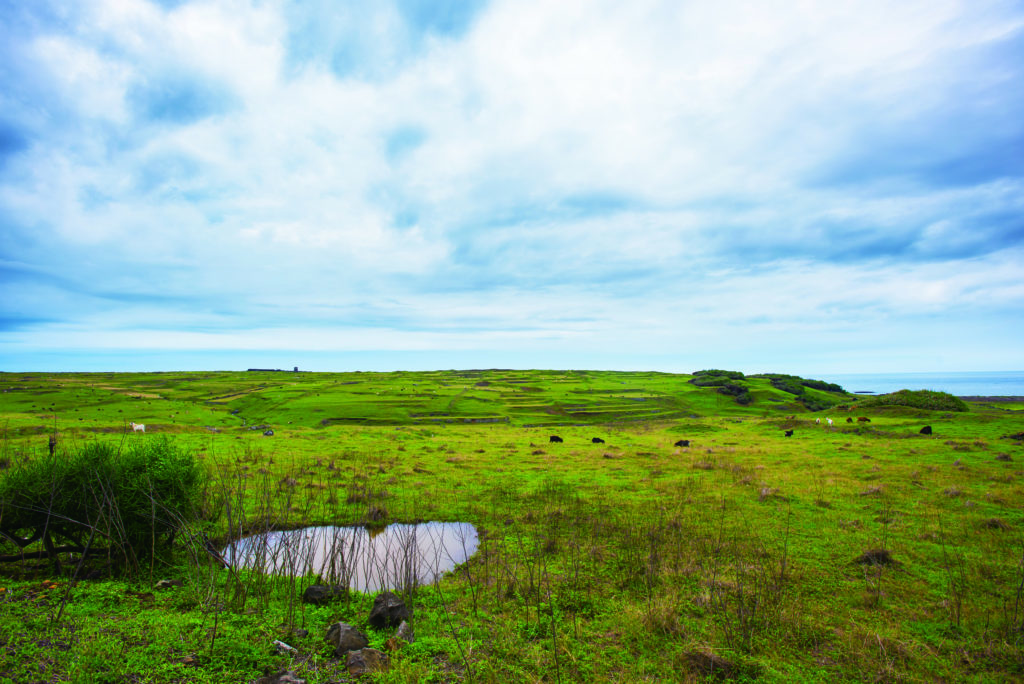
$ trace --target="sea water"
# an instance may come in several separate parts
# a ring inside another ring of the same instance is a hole
[[[993,371],[989,372],[903,373],[839,374],[823,375],[820,379],[839,384],[847,391],[880,394],[894,392],[902,389],[943,391],[957,396],[1024,396],[1024,371]]]

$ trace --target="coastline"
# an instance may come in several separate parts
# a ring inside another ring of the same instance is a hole
[[[1024,396],[1016,396],[1012,395],[1006,396],[959,396],[958,398],[964,401],[975,402],[1005,403],[1024,402]]]

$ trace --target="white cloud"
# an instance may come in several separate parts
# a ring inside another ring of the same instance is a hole
[[[1019,230],[1010,218],[1021,211],[1020,168],[981,163],[975,179],[960,169],[1020,138],[1019,66],[1000,57],[999,47],[1018,39],[1024,23],[1015,8],[994,2],[731,3],[494,1],[462,36],[417,36],[389,4],[326,18],[308,36],[319,52],[305,62],[294,18],[303,8],[280,1],[204,0],[165,10],[143,0],[104,0],[79,10],[69,32],[57,25],[35,37],[32,52],[66,108],[65,121],[41,121],[31,150],[8,161],[0,204],[14,218],[7,232],[26,238],[0,255],[41,264],[46,244],[71,281],[96,286],[104,315],[55,304],[53,317],[79,321],[82,342],[95,348],[141,324],[162,329],[121,338],[145,346],[169,339],[188,348],[289,344],[328,350],[344,329],[347,348],[590,348],[650,349],[669,354],[674,346],[735,348],[738,329],[841,340],[845,330],[924,315],[1021,309]],[[101,296],[120,287],[175,300],[148,312]],[[150,90],[166,97],[171,116],[156,116],[138,102]],[[404,131],[415,132],[400,156],[389,152],[389,143]],[[183,333],[221,320],[225,331]],[[210,313],[188,314],[189,302],[201,301]],[[342,70],[335,51],[352,62]]]

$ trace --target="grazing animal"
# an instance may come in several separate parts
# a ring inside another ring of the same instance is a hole
[[[598,437],[594,437],[591,441],[595,444],[602,444],[606,442],[603,439]]]
[[[828,427],[832,427],[833,425],[833,420],[832,418],[828,418],[826,419]]]
[[[790,429],[791,430],[786,430],[784,434],[786,436],[784,437],[789,437],[793,436],[794,432],[794,430]]]
[[[821,419],[816,417],[815,424],[820,425],[821,421]]]
[[[554,443],[562,443],[563,439],[559,436],[555,435],[551,435],[549,439],[549,442]]]
[[[856,422],[863,423],[867,423],[871,422],[869,418],[865,417],[858,417]]]
[[[265,436],[274,436],[274,431],[271,429],[269,429],[263,432],[264,437]]]
[[[926,435],[930,435],[932,434],[932,430],[931,426],[924,426],[919,432],[919,434]]]
[[[791,416],[786,416],[786,420],[795,420],[796,416],[794,415],[789,415]]]
[[[853,423],[853,418],[851,417],[847,417],[846,420],[847,423]]]
[[[679,447],[687,447],[687,449],[690,445],[690,440],[688,440],[680,439],[674,443],[674,446]]]
[[[130,421],[130,425],[134,432],[141,432],[145,433],[145,424],[138,424]]]

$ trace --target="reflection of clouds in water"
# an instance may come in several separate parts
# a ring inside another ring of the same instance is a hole
[[[416,525],[394,524],[371,532],[363,527],[345,527],[325,526],[286,531],[275,531],[242,539],[229,545],[222,554],[233,567],[261,568],[270,573],[295,576],[316,574],[325,582],[344,585],[354,590],[371,592],[383,589],[400,589],[415,584],[432,584],[442,575],[468,559],[478,548],[478,535],[472,524],[430,522]]]

